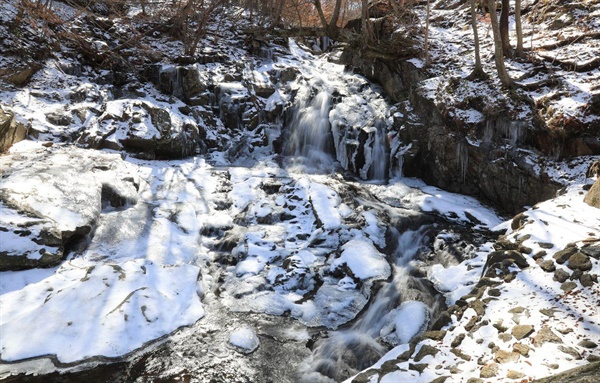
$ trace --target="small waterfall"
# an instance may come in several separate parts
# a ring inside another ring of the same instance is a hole
[[[369,179],[380,181],[385,181],[388,176],[388,146],[386,124],[384,120],[378,120],[376,124],[376,132],[372,143],[371,158],[371,163],[369,169]]]
[[[289,142],[287,143],[285,153],[292,158],[292,164],[301,166],[305,172],[331,172],[334,168],[332,153],[332,139],[329,118],[329,114],[331,107],[331,93],[325,90],[320,90],[312,99],[309,94],[298,95],[301,97],[292,113],[292,121],[290,126],[291,134]]]
[[[305,364],[302,373],[304,378],[303,382],[327,381],[326,377],[339,382],[374,364],[378,360],[389,350],[389,346],[409,341],[407,336],[412,337],[427,327],[430,315],[436,308],[436,301],[420,280],[409,275],[408,262],[418,254],[425,242],[427,226],[417,231],[408,231],[401,234],[392,228],[392,239],[396,244],[392,257],[394,262],[392,281],[384,283],[371,300],[369,306],[349,328],[329,333],[329,337],[317,341],[313,350],[312,359]],[[411,315],[402,308],[408,304],[409,311],[423,310],[422,315]]]

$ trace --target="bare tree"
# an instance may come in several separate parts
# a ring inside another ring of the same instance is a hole
[[[504,86],[510,87],[514,84],[508,73],[504,64],[504,60],[502,46],[502,40],[501,38],[498,17],[496,10],[496,0],[488,0],[488,5],[492,27],[493,33],[495,52],[495,62],[498,75],[501,82]]]
[[[472,73],[468,77],[471,79],[481,79],[487,77],[482,67],[480,55],[480,45],[477,24],[475,0],[470,0],[471,22],[474,38],[474,48],[475,62],[475,66]]]
[[[425,65],[426,67],[430,65],[431,61],[429,51],[429,35],[430,13],[430,2],[431,1],[427,0],[426,7],[426,24],[425,39],[424,43],[425,55]]]
[[[523,37],[521,17],[521,0],[515,0],[515,23],[517,38],[516,56],[520,58],[524,58],[523,41]]]
[[[500,34],[502,41],[502,49],[504,57],[510,57],[511,46],[509,36],[509,15],[510,9],[509,0],[501,0],[501,9],[499,26],[500,30]]]
[[[332,14],[330,19],[328,22],[325,16],[322,5],[321,0],[313,0],[315,6],[317,10],[319,18],[323,27],[326,31],[327,35],[332,38],[336,38],[339,33],[338,21],[342,4],[342,0],[336,0]]]

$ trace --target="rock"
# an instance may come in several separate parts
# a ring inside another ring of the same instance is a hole
[[[488,291],[488,295],[494,297],[499,297],[501,295],[501,291],[498,289],[497,289],[493,288],[495,289],[491,289]]]
[[[435,331],[440,330],[447,325],[452,322],[452,319],[450,315],[447,311],[442,311],[431,327],[432,328],[430,329]]]
[[[586,271],[591,270],[592,264],[588,256],[580,252],[577,252],[569,257],[567,267],[572,270],[577,270]]]
[[[571,255],[575,254],[577,252],[577,248],[569,247],[568,247],[563,250],[556,252],[553,256],[557,263],[562,264],[563,264],[569,259]]]
[[[537,260],[542,258],[546,256],[547,252],[545,250],[541,250],[533,255],[533,259],[537,261]]]
[[[451,376],[443,376],[436,378],[431,381],[430,383],[443,383]]]
[[[485,365],[481,369],[480,373],[480,377],[485,379],[490,378],[496,377],[498,373],[499,369],[499,365],[495,363],[489,363]]]
[[[529,265],[527,261],[523,255],[517,251],[513,250],[508,250],[504,251],[494,251],[488,254],[486,263],[488,271],[492,266],[502,262],[506,260],[511,262],[515,264],[522,269],[528,267]]]
[[[584,202],[591,206],[596,208],[600,208],[600,176],[594,183],[584,198]]]
[[[502,340],[504,342],[510,342],[512,340],[513,336],[511,334],[507,333],[502,333],[498,335],[498,338]]]
[[[452,348],[450,351],[455,355],[460,358],[466,361],[470,361],[472,358],[471,356],[464,353],[460,349],[456,348]]]
[[[440,330],[436,331],[427,331],[422,334],[422,337],[426,339],[431,339],[437,341],[442,341],[445,336],[447,332],[448,331],[443,330]]]
[[[593,286],[593,284],[598,282],[598,276],[594,274],[595,275],[592,275],[588,273],[584,273],[580,276],[579,280],[583,287],[589,287]]]
[[[461,344],[465,337],[465,335],[466,334],[462,333],[460,334],[454,338],[454,339],[451,343],[451,347],[455,348],[459,346]]]
[[[569,278],[570,274],[563,269],[557,269],[554,274],[553,278],[554,280],[559,282],[562,283],[564,282]]]
[[[592,349],[598,347],[598,344],[592,341],[586,339],[579,342],[578,345],[585,348]]]
[[[557,347],[560,351],[571,356],[575,359],[577,360],[581,360],[582,358],[581,354],[574,348],[572,347],[568,347],[561,345]]]
[[[591,363],[598,362],[600,362],[600,356],[598,355],[590,354],[587,358],[586,360]]]
[[[541,330],[533,337],[533,343],[537,348],[545,343],[556,343],[563,344],[562,339],[557,335],[547,326],[543,326]]]
[[[517,325],[512,328],[511,333],[517,340],[520,340],[527,337],[533,333],[534,331],[534,327],[530,325]]]
[[[526,374],[517,371],[511,370],[509,370],[507,374],[507,378],[509,379],[513,379],[514,380],[523,378],[525,375]]]
[[[423,345],[419,351],[414,358],[414,362],[419,362],[424,358],[427,356],[432,355],[430,356],[435,356],[439,351],[438,349],[432,346],[427,345]]]
[[[482,379],[478,378],[469,378],[467,381],[467,383],[483,383],[484,381]]]
[[[549,260],[544,260],[540,262],[539,265],[544,271],[549,272],[554,272],[556,269],[554,262],[555,261]]]
[[[73,123],[73,118],[68,114],[65,111],[59,110],[46,114],[46,120],[52,124],[59,126],[67,126]]]
[[[571,281],[567,281],[567,282],[562,283],[560,288],[566,293],[571,291],[577,288],[577,283]]]
[[[482,301],[478,300],[474,300],[468,305],[473,309],[474,309],[478,316],[482,316],[485,314],[485,310],[486,306]]]
[[[425,363],[421,364],[417,364],[409,363],[409,370],[411,370],[419,372],[420,374],[427,368],[428,364]]]
[[[595,362],[585,365],[551,376],[534,381],[537,383],[595,383],[599,381],[600,375],[600,362]]]
[[[503,363],[501,364],[512,362],[516,362],[519,360],[520,354],[516,352],[512,352],[503,350],[498,350],[495,354],[495,360],[499,363]]]
[[[513,230],[517,230],[521,228],[528,223],[528,216],[524,213],[518,213],[513,219],[511,223],[511,229]]]
[[[600,244],[596,243],[597,244],[588,244],[581,247],[580,251],[585,254],[595,259],[600,259]]]
[[[27,132],[25,125],[17,121],[13,112],[6,108],[0,105],[0,153],[4,152],[14,144],[25,139]]]
[[[36,267],[49,267],[59,264],[62,260],[66,249],[86,244],[85,239],[94,229],[103,207],[103,202],[110,205],[110,201],[103,201],[103,188],[112,188],[116,193],[134,201],[137,194],[136,188],[128,182],[121,182],[117,170],[125,168],[119,155],[88,151],[71,147],[57,148],[53,147],[46,149],[3,156],[3,162],[11,168],[11,173],[5,177],[0,185],[0,200],[3,206],[0,216],[0,270],[18,270]],[[100,165],[105,165],[107,170],[97,170]]]
[[[18,66],[7,69],[0,68],[0,79],[4,80],[17,86],[22,86],[26,84],[29,80],[42,66],[36,63],[30,63],[23,66]]]
[[[530,347],[524,344],[518,342],[513,345],[513,352],[516,352],[523,356],[528,357],[530,349]]]

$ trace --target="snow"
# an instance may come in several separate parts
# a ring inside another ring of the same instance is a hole
[[[254,330],[250,328],[239,328],[231,333],[229,339],[229,343],[236,347],[243,349],[245,353],[250,353],[259,348],[260,342]]]
[[[384,255],[379,252],[370,241],[364,238],[358,238],[349,241],[342,246],[342,252],[339,258],[334,261],[331,266],[332,270],[346,264],[354,276],[362,280],[373,278],[384,279],[388,277],[391,271],[389,265],[385,259]]]

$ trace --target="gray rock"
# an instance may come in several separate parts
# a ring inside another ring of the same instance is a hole
[[[557,263],[562,264],[563,264],[569,259],[571,255],[575,254],[577,252],[577,248],[573,247],[568,247],[555,253],[553,256]]]
[[[464,339],[466,334],[462,333],[455,338],[454,339],[451,343],[451,347],[455,348],[459,346],[461,346],[460,345]]]
[[[568,264],[567,265],[569,269],[574,270],[589,271],[592,267],[592,263],[588,256],[580,252],[577,252],[570,256],[568,260]]]
[[[534,381],[537,383],[597,383],[600,379],[600,362],[594,362],[589,364],[582,366],[548,377]]]
[[[442,341],[445,336],[447,332],[448,331],[443,330],[440,330],[436,331],[427,331],[422,334],[423,339],[431,339],[437,341]]]
[[[592,341],[586,339],[579,342],[578,345],[585,348],[592,349],[598,347],[598,344]]]
[[[577,283],[571,281],[567,281],[567,282],[562,283],[560,288],[565,292],[569,292],[577,288]]]
[[[57,110],[46,114],[46,120],[51,123],[58,126],[67,126],[73,123],[73,119],[71,115],[66,112],[61,110]]]
[[[564,282],[569,278],[570,274],[563,269],[562,268],[556,270],[553,277],[554,280],[559,282],[562,283]]]
[[[409,370],[411,370],[419,372],[420,374],[427,368],[428,364],[425,363],[421,364],[417,364],[409,363]]]
[[[600,259],[600,243],[595,243],[597,244],[588,244],[581,247],[580,251],[588,256],[596,259]]]
[[[598,276],[594,274],[594,275],[588,273],[584,273],[580,276],[579,280],[583,287],[589,287],[593,286],[593,284],[598,282]]]
[[[555,261],[549,260],[544,260],[540,262],[539,265],[544,271],[549,272],[554,272],[556,269],[554,262]]]
[[[545,343],[557,343],[562,344],[563,342],[561,338],[557,335],[547,326],[543,326],[541,330],[533,337],[533,343],[537,348]]]

